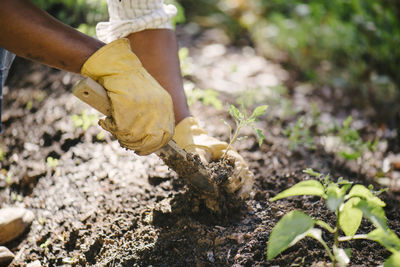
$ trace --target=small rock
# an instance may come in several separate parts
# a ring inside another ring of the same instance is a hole
[[[26,267],[41,267],[42,266],[40,261],[38,260],[35,261],[27,264]]]
[[[27,227],[31,224],[34,219],[34,213],[24,208],[4,208],[0,210],[0,245],[10,241],[16,238],[24,232]]]
[[[13,261],[14,257],[15,257],[13,253],[5,247],[4,246],[0,246],[0,266],[7,266]]]
[[[207,254],[207,258],[210,262],[214,263],[215,261],[214,255],[212,251],[208,251]]]

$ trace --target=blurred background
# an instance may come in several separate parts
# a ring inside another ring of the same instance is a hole
[[[240,46],[248,45],[255,48],[258,53],[268,59],[283,65],[291,74],[289,81],[305,81],[319,88],[326,86],[346,95],[357,95],[351,102],[359,107],[367,105],[373,106],[380,119],[392,120],[399,108],[391,103],[398,103],[400,78],[398,72],[400,61],[400,5],[398,1],[384,0],[380,1],[370,0],[335,0],[329,1],[311,0],[307,1],[291,0],[189,0],[173,1],[169,0],[165,2],[177,5],[179,12],[174,20],[174,24],[181,24],[193,30],[212,28],[221,29],[229,38],[229,43]],[[96,23],[107,19],[107,0],[34,0],[34,2],[57,18],[81,31],[94,36]]]

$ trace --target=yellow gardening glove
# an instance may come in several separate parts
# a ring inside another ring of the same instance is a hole
[[[179,146],[189,152],[198,154],[202,160],[202,161],[209,162],[213,161],[221,157],[224,153],[228,145],[226,142],[222,142],[208,135],[204,129],[200,128],[196,120],[192,117],[188,117],[181,121],[175,128],[175,133],[173,139]],[[254,183],[254,176],[250,171],[247,164],[241,156],[234,150],[230,149],[227,154],[229,158],[233,159],[235,163],[235,168],[231,177],[229,177],[226,186],[226,190],[231,193],[235,193],[243,199],[247,198],[251,190]]]
[[[104,86],[106,90],[111,103],[112,116],[99,121],[100,126],[114,135],[118,140],[122,146],[133,150],[140,155],[147,155],[157,150],[165,145],[172,137],[174,130],[174,119],[172,99],[168,92],[162,88],[159,84],[143,67],[141,63],[134,53],[130,49],[130,45],[128,39],[119,39],[101,48],[92,55],[84,64],[81,70],[82,75],[87,76],[95,80]]]

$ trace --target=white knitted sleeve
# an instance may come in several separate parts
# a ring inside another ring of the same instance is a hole
[[[96,29],[97,37],[102,41],[108,43],[120,38],[125,37],[131,33],[141,31],[147,29],[172,29],[170,19],[176,15],[177,9],[172,5],[165,5],[162,0],[107,0],[108,4],[109,20],[108,22],[101,22],[97,24]]]

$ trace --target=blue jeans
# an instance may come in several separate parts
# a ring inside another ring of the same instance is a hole
[[[0,47],[0,134],[2,130],[1,124],[1,120],[2,102],[2,90],[4,85],[10,68],[15,56],[14,54]]]

